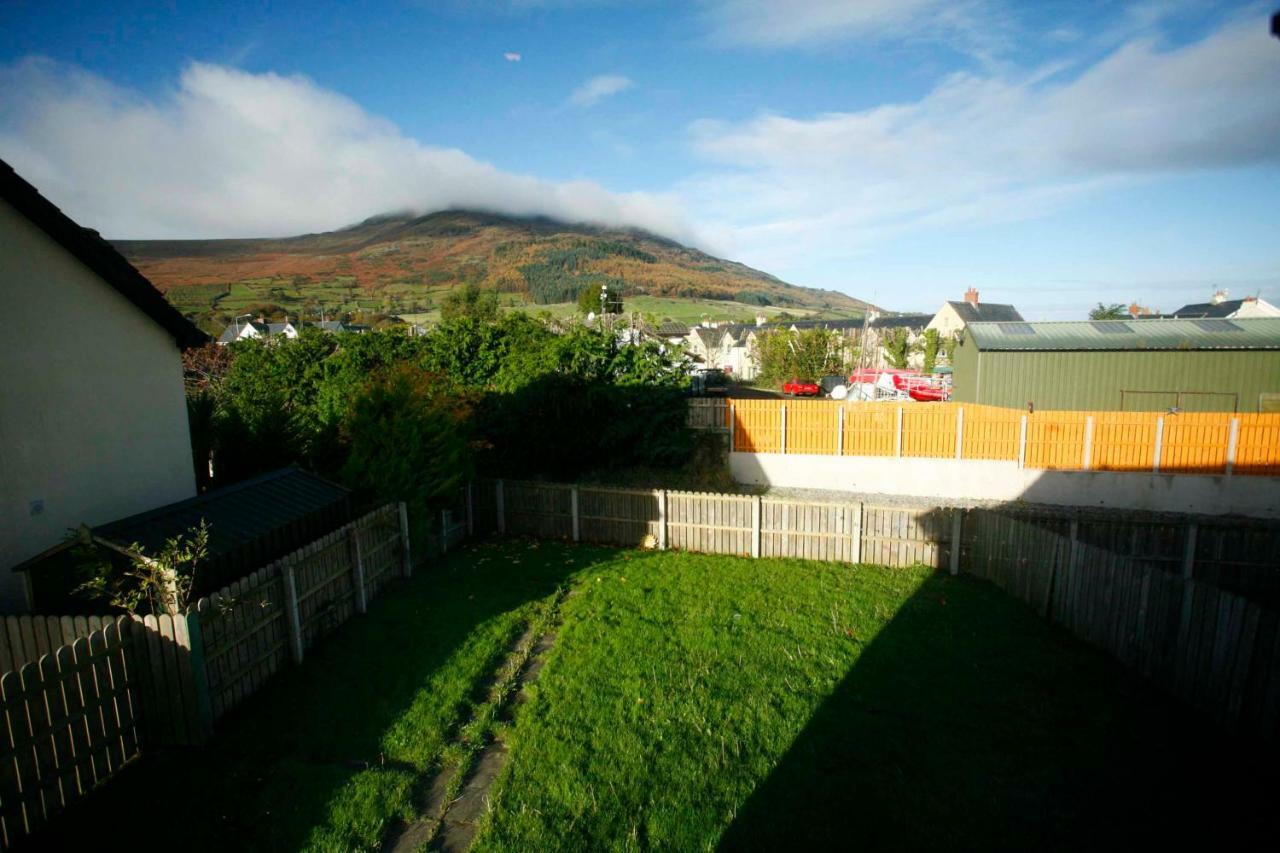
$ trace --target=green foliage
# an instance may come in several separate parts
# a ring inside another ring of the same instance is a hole
[[[768,384],[777,384],[794,378],[815,381],[828,374],[844,374],[854,353],[846,340],[833,330],[814,328],[799,330],[773,330],[757,334],[755,352],[761,379]]]
[[[1115,320],[1126,319],[1128,316],[1126,308],[1122,303],[1106,304],[1099,302],[1095,307],[1089,311],[1088,316],[1089,320]]]
[[[474,284],[468,283],[450,290],[445,296],[441,305],[441,316],[445,321],[465,317],[488,323],[497,318],[499,306],[498,295],[491,291],[483,290]]]
[[[954,351],[959,342],[959,335],[947,335],[942,342],[942,350],[948,364],[954,364]]]
[[[763,306],[768,306],[772,305],[772,300],[768,294],[752,291],[744,291],[737,294],[736,299],[737,301],[745,304]]]
[[[886,330],[882,337],[881,344],[886,360],[890,367],[898,369],[907,369],[910,357],[917,349],[916,343],[912,341],[909,329],[902,327],[891,327]]]
[[[343,472],[345,481],[389,500],[403,500],[421,508],[450,501],[471,474],[470,403],[466,397],[449,391],[436,377],[403,363],[376,377],[354,402],[342,430],[349,449]]]
[[[131,614],[143,613],[177,615],[185,611],[199,564],[207,557],[209,528],[202,519],[198,525],[181,534],[168,538],[158,553],[148,555],[142,545],[135,542],[125,549],[126,565],[122,570],[109,560],[100,558],[91,544],[82,547],[81,552],[89,576],[75,591],[96,601],[104,601]]]
[[[607,304],[603,302],[604,282],[592,282],[583,287],[577,298],[579,312],[584,315],[591,314],[621,314],[623,310],[623,302],[620,288],[610,283],[609,287]]]
[[[942,346],[940,333],[935,329],[925,329],[922,345],[923,361],[923,371],[927,374],[932,372],[938,360],[938,356]]]

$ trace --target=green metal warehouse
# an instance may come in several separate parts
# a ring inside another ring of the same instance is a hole
[[[954,352],[954,401],[1050,410],[1163,411],[1175,407],[1185,411],[1280,412],[1280,318],[1258,319],[1153,319],[1102,321],[970,323]]]

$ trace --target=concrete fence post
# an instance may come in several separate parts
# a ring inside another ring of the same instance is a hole
[[[1020,429],[1018,451],[1018,469],[1025,468],[1026,452],[1027,430],[1028,422],[1026,415],[1022,415],[1020,421]]]
[[[502,535],[506,533],[505,499],[504,481],[500,479],[495,482],[495,489],[496,525],[498,534]]]
[[[1182,564],[1182,575],[1185,580],[1192,580],[1194,575],[1194,564],[1198,530],[1198,525],[1194,522],[1187,524],[1187,533],[1184,548],[1184,552]]]
[[[304,654],[297,589],[292,560],[286,559],[281,566],[281,573],[285,596],[285,613],[289,636],[291,657],[296,664],[302,663]]]
[[[957,408],[955,445],[954,458],[958,460],[962,458],[963,438],[964,408]]]
[[[667,491],[664,489],[654,491],[657,499],[658,543],[658,548],[665,551],[668,547],[667,502]]]
[[[579,489],[577,485],[573,485],[570,490],[570,497],[572,528],[572,541],[576,542],[580,542],[580,522],[579,499]]]
[[[406,502],[399,502],[398,507],[399,523],[403,569],[403,576],[407,578],[412,576],[412,565],[407,506]]]
[[[787,446],[787,408],[785,403],[780,406],[781,411],[780,442],[780,452],[785,455]]]
[[[449,545],[449,529],[448,510],[442,509],[440,514],[441,526],[441,543],[440,552],[442,555],[447,553]]]
[[[194,741],[198,744],[204,742],[213,731],[213,714],[201,620],[198,612],[192,610],[183,617],[174,618],[176,628],[180,618],[185,621],[191,666],[195,719],[191,721],[196,728]]]
[[[903,454],[903,428],[904,412],[902,406],[898,406],[896,414],[896,431],[895,456],[900,458]]]
[[[1230,425],[1225,472],[1227,476],[1232,475],[1234,470],[1238,446],[1239,426],[1239,418],[1231,418]]]
[[[1087,471],[1091,469],[1092,452],[1094,432],[1094,417],[1091,415],[1086,417],[1083,444],[1083,448],[1082,469]]]
[[[957,507],[952,510],[949,571],[952,576],[958,575],[960,569],[963,510]]]
[[[367,613],[367,596],[365,586],[362,552],[357,526],[352,525],[349,530],[349,551],[352,563],[352,576],[355,599],[355,608],[358,613]]]
[[[761,548],[762,506],[761,497],[757,495],[753,498],[751,507],[752,515],[751,552],[751,557],[755,558],[759,558],[761,554]]]
[[[1164,429],[1164,417],[1158,417],[1156,423],[1156,429],[1154,446],[1153,471],[1159,473],[1162,454],[1162,450]]]
[[[836,455],[843,455],[844,437],[844,409],[843,405],[836,406],[837,420],[837,446]]]

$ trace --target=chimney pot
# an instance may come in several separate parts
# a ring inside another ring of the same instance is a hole
[[[971,287],[965,292],[964,300],[968,303],[974,306],[977,306],[979,302],[979,293],[975,288]]]

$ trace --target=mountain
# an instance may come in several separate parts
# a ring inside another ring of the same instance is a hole
[[[420,216],[386,214],[339,231],[285,238],[203,240],[114,241],[114,245],[178,307],[212,331],[241,313],[340,314],[356,311],[364,318],[395,314],[411,319],[431,319],[447,290],[469,282],[497,291],[510,308],[566,310],[584,286],[600,281],[623,293],[627,308],[688,321],[705,315],[721,319],[745,319],[755,313],[845,317],[861,315],[870,304],[837,292],[798,287],[740,263],[720,259],[647,232],[562,223],[542,218],[518,218],[467,211],[446,211]]]

